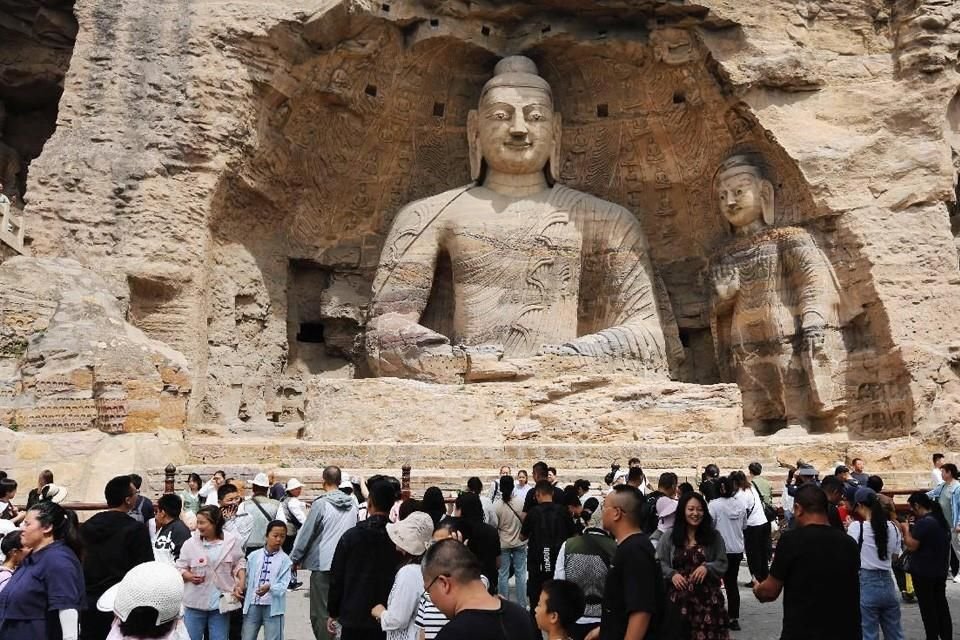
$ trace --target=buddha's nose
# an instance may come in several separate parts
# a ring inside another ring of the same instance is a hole
[[[729,208],[733,208],[736,204],[736,199],[733,193],[728,193],[726,197],[726,206]]]
[[[510,126],[510,135],[517,137],[521,137],[527,135],[528,131],[524,115],[519,109],[515,113]]]

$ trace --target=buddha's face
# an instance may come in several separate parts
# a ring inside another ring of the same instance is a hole
[[[720,209],[727,220],[736,228],[747,226],[762,218],[763,208],[761,196],[761,181],[756,175],[745,171],[737,172],[731,171],[720,176],[718,183],[718,196]]]
[[[491,169],[508,174],[526,174],[542,171],[549,159],[554,145],[554,122],[555,116],[549,94],[541,89],[521,87],[494,87],[485,94],[479,108],[479,144],[482,155]]]

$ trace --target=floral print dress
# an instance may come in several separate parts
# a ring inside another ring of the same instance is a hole
[[[708,572],[706,580],[699,584],[693,584],[691,589],[679,591],[670,582],[669,589],[669,599],[679,608],[682,615],[689,624],[691,629],[690,640],[729,640],[728,629],[729,619],[719,578]],[[679,574],[689,579],[695,569],[707,561],[702,545],[695,545],[677,551],[673,564]]]

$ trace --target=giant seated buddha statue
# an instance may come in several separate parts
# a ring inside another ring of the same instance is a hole
[[[444,382],[461,380],[511,378],[519,370],[510,363],[525,361],[626,362],[661,379],[667,373],[667,351],[647,243],[637,218],[626,208],[557,183],[562,119],[555,110],[551,88],[528,58],[516,56],[502,59],[481,92],[478,109],[469,113],[467,128],[473,183],[410,203],[399,211],[389,229],[373,284],[365,344],[369,366],[375,375]],[[449,261],[451,312],[443,333],[424,321],[440,260]],[[483,368],[485,376],[470,375]]]

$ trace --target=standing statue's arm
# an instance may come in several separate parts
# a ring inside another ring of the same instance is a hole
[[[802,331],[806,334],[821,334],[825,326],[837,323],[836,312],[839,302],[838,295],[831,272],[832,268],[826,256],[818,247],[809,233],[802,229],[796,228],[789,230],[790,234],[783,239],[781,247],[788,287],[794,292],[797,312],[800,317]]]

